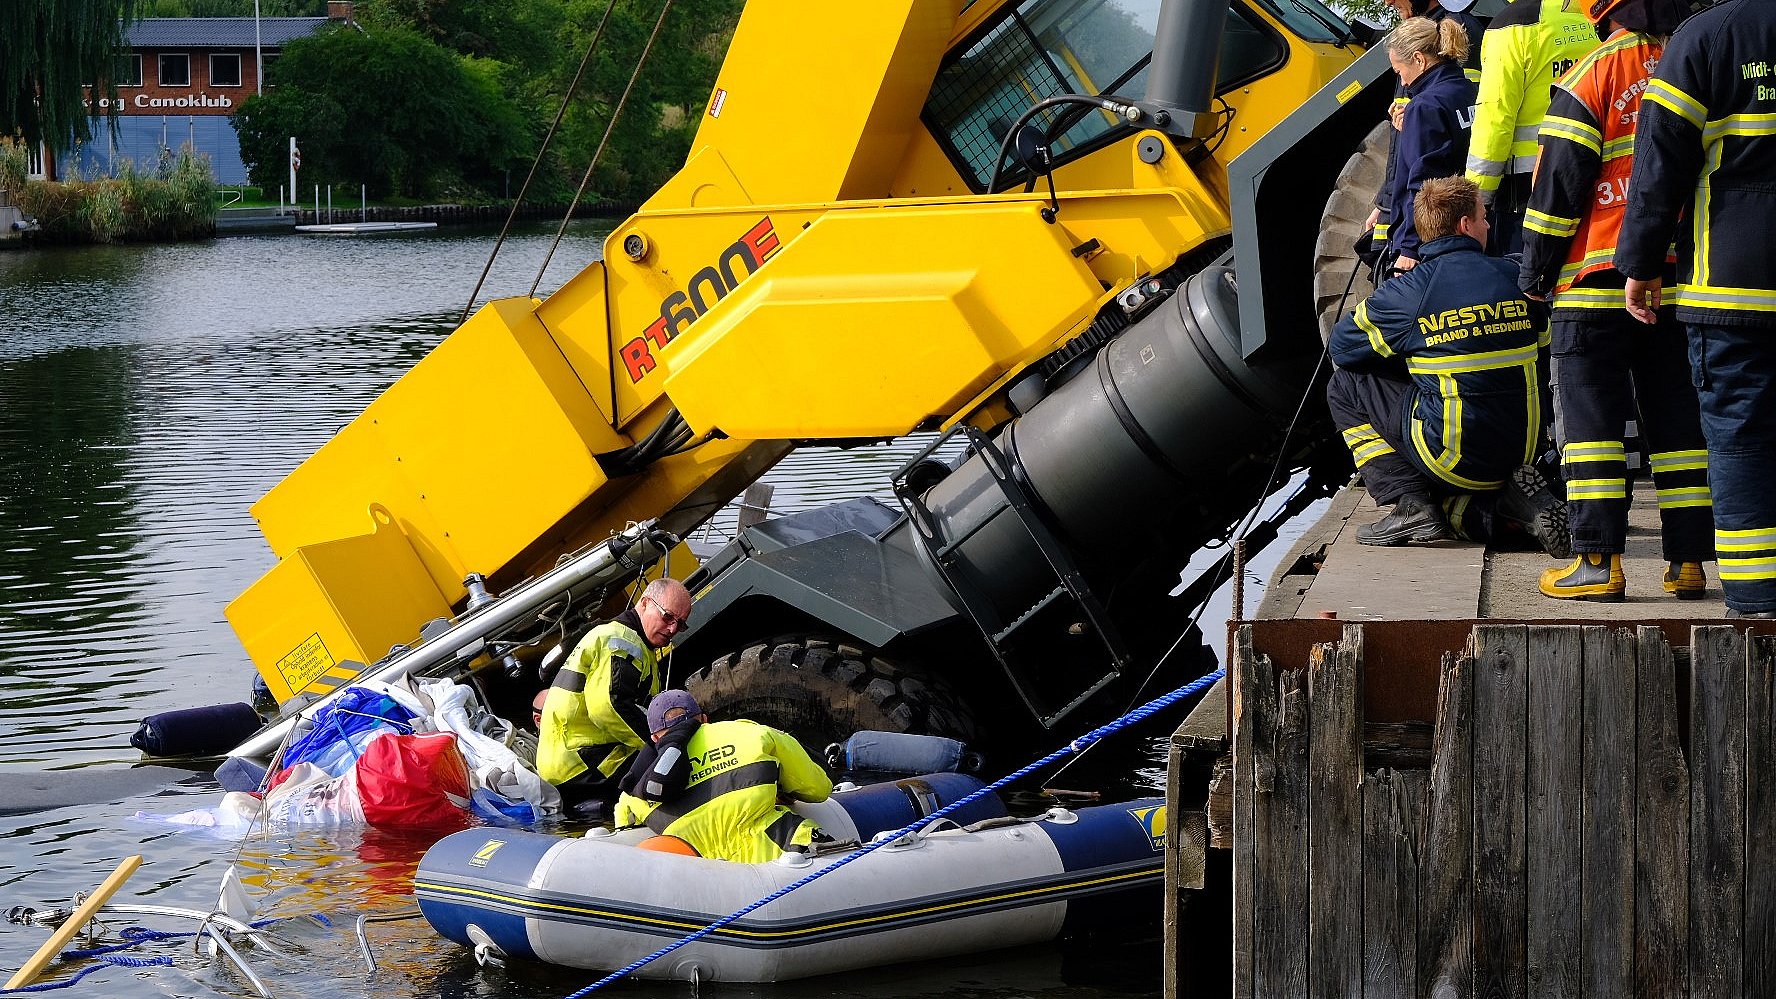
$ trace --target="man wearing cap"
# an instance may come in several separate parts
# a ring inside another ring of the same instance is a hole
[[[818,827],[779,802],[784,798],[810,802],[824,801],[832,792],[832,781],[793,736],[746,719],[709,723],[692,695],[682,690],[667,690],[653,699],[646,716],[654,751],[641,758],[625,780],[626,789],[617,802],[615,817],[619,826],[645,825],[657,834],[682,839],[702,857],[746,863],[768,862],[786,851],[801,851],[810,847]]]
[[[546,695],[539,722],[538,773],[557,786],[569,808],[593,801],[609,803],[617,794],[617,778],[632,755],[647,742],[646,703],[662,687],[657,655],[686,624],[693,604],[690,594],[680,582],[665,577],[649,584],[635,606],[590,631],[565,659]]]

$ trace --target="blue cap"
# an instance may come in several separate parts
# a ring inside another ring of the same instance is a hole
[[[647,722],[650,733],[661,731],[670,727],[674,723],[667,719],[667,714],[675,709],[682,709],[685,716],[696,716],[702,713],[698,703],[687,690],[671,689],[662,692],[654,697],[650,703],[647,712]]]

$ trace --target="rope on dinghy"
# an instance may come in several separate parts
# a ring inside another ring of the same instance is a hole
[[[768,904],[874,851],[897,841],[953,813],[992,792],[1090,746],[1107,736],[1141,723],[1156,713],[1206,689],[1227,674],[1225,668],[1219,668],[1192,682],[1163,695],[1084,735],[1028,765],[890,833],[880,834],[871,841],[836,861],[733,912],[614,972],[565,998],[580,999],[691,943],[708,936]]]

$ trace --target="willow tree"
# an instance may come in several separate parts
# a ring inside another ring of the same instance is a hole
[[[0,136],[21,135],[29,144],[45,140],[53,147],[65,147],[71,141],[86,141],[92,138],[86,88],[91,85],[96,96],[115,96],[115,80],[121,56],[127,51],[123,25],[134,19],[137,0],[0,0]]]

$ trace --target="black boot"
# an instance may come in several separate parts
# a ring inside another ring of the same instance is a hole
[[[1514,471],[1501,491],[1496,510],[1498,514],[1521,524],[1549,555],[1564,559],[1572,556],[1567,513],[1564,501],[1553,492],[1540,472],[1533,465],[1523,465]]]
[[[1359,528],[1357,535],[1358,542],[1366,545],[1387,546],[1427,543],[1452,539],[1454,535],[1439,506],[1424,495],[1408,494],[1398,500],[1388,515],[1372,524]]]

